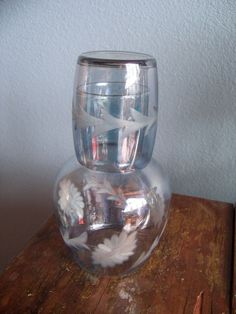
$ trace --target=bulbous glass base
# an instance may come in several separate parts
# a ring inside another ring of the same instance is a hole
[[[166,225],[169,213],[169,205],[171,194],[167,178],[159,164],[154,159],[143,169],[125,173],[100,172],[88,169],[80,165],[74,158],[64,165],[57,178],[54,190],[54,198],[60,230],[65,243],[71,249],[78,264],[89,272],[105,275],[122,275],[133,271],[145,261],[157,245]]]

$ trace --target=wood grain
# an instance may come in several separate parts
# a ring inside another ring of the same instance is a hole
[[[0,313],[124,313],[191,314],[230,313],[231,294],[233,232],[234,226],[233,220],[234,210],[231,204],[178,195],[174,195],[171,204],[172,210],[169,222],[158,247],[143,267],[135,273],[122,278],[106,277],[99,278],[89,274],[80,269],[71,259],[69,251],[64,245],[56,225],[54,217],[50,218],[47,223],[22,252],[9,266],[0,277]]]

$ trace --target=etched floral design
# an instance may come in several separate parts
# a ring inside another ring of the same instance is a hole
[[[124,201],[124,197],[122,193],[122,190],[118,187],[116,190],[114,189],[109,181],[105,179],[104,178],[102,182],[97,181],[96,178],[90,177],[92,178],[87,179],[87,181],[88,181],[84,187],[84,191],[91,189],[96,190],[96,194],[107,194],[110,196],[107,196],[107,200],[120,201]]]
[[[91,250],[90,249],[86,243],[87,243],[88,235],[86,231],[75,238],[69,238],[67,233],[64,234],[63,238],[67,245],[73,247],[77,249],[80,248],[85,248],[89,250]]]
[[[59,198],[58,203],[62,212],[73,217],[75,216],[79,218],[79,219],[83,219],[84,213],[83,209],[85,205],[84,204],[83,198],[81,194],[75,186],[70,180],[65,179],[60,182],[59,186],[59,190],[58,195],[59,193]]]
[[[146,132],[151,128],[154,123],[156,123],[157,119],[156,117],[149,117],[144,115],[136,110],[132,108],[130,110],[133,121],[131,120],[125,120],[117,118],[112,115],[106,111],[103,105],[101,105],[101,114],[100,119],[86,112],[83,108],[79,106],[73,108],[73,114],[74,118],[78,121],[79,128],[84,128],[93,127],[93,135],[96,136],[105,132],[110,131],[116,129],[123,129],[122,136],[127,137],[131,133],[135,132],[147,126]]]
[[[91,177],[86,180],[88,181],[84,187],[84,190],[92,189],[96,189],[96,192],[99,193],[104,193],[113,194],[114,192],[113,188],[112,187],[110,182],[104,179],[102,182],[98,181],[97,180],[95,177]]]
[[[137,241],[136,236],[137,232],[136,231],[130,234],[123,230],[119,235],[115,234],[109,239],[107,238],[100,244],[96,247],[92,254],[93,263],[101,265],[103,267],[112,267],[116,265],[121,264],[129,259],[129,257],[133,255],[137,244],[136,243]]]

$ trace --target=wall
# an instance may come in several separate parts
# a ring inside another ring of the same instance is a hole
[[[71,106],[73,79],[77,56],[83,51],[101,49],[111,49],[141,51],[154,55],[157,60],[159,71],[159,125],[155,155],[167,169],[170,175],[173,191],[225,201],[234,202],[236,198],[235,156],[236,152],[236,115],[235,100],[236,92],[235,65],[236,1],[196,0],[104,0],[82,1],[75,0],[7,1],[0,1],[0,187],[1,206],[0,217],[0,236],[1,268],[22,248],[30,237],[48,216],[52,210],[51,191],[56,173],[66,159],[74,153],[73,148],[71,125]]]

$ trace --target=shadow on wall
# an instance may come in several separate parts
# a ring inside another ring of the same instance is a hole
[[[41,117],[33,118],[29,115],[29,111],[34,109],[31,103],[23,103],[18,95],[14,95],[14,99],[9,99],[11,106],[7,106],[5,112],[6,134],[8,141],[8,155],[1,154],[1,184],[0,197],[1,201],[0,222],[0,251],[2,252],[0,262],[0,272],[12,258],[25,246],[25,244],[35,232],[36,232],[52,211],[53,206],[52,199],[52,192],[55,175],[59,165],[55,166],[53,160],[50,160],[50,151],[52,151],[52,147],[46,147],[45,142],[40,130],[42,130],[46,133],[42,123],[44,113],[42,109]]]
[[[28,189],[28,194],[11,196],[7,195],[1,197],[2,203],[0,214],[1,227],[0,230],[0,251],[4,253],[1,254],[0,267],[0,272],[4,269],[7,264],[26,244],[34,233],[35,233],[48,217],[52,211],[53,205],[52,203],[51,188],[48,183],[44,183],[44,187],[42,187],[42,182],[34,182],[30,181],[31,189]]]

